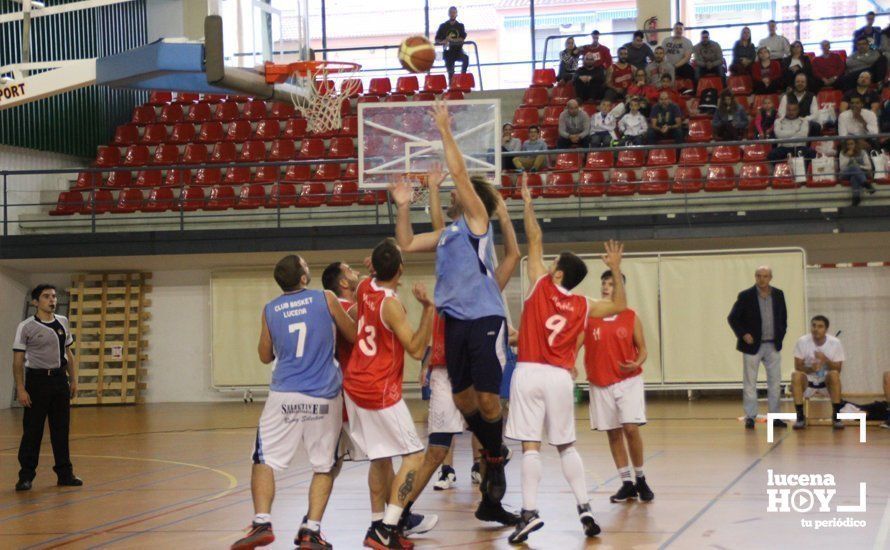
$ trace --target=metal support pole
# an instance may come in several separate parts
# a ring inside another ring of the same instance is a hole
[[[424,0],[424,19],[425,31],[425,35],[429,40],[430,34],[429,10],[429,0]]]
[[[321,13],[322,47],[323,53],[322,51],[323,60],[327,60],[327,38],[326,15],[326,0],[321,0]],[[308,17],[308,14],[305,15]],[[280,222],[279,225],[280,228]]]
[[[8,211],[7,188],[7,176],[5,173],[3,176],[3,233],[4,237],[8,235]]]
[[[531,49],[532,69],[534,70],[536,67],[536,51],[535,28],[535,0],[530,0],[529,12],[530,16]]]
[[[801,39],[801,20],[800,5],[800,1],[796,0],[795,5],[795,18],[796,34],[796,38],[799,42]]]
[[[31,35],[31,0],[23,0],[22,3],[23,14],[22,25],[22,38],[21,59],[21,63],[26,64],[31,63],[31,51],[30,47]],[[25,70],[21,72],[25,78],[29,75],[29,71]]]

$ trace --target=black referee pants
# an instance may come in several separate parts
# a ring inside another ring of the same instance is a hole
[[[31,407],[24,408],[23,432],[18,455],[20,465],[19,478],[25,480],[33,480],[36,474],[45,422],[49,420],[50,437],[55,463],[54,470],[59,478],[64,479],[73,475],[69,452],[70,392],[67,376],[63,373],[59,376],[50,376],[31,373],[29,368],[26,375],[25,388],[31,398]]]

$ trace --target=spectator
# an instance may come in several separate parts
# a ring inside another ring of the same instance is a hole
[[[784,143],[776,147],[769,155],[769,161],[780,161],[785,159],[789,156],[797,156],[801,155],[808,159],[815,158],[815,150],[807,146],[806,139],[809,133],[809,123],[798,116],[799,106],[795,103],[789,103],[786,108],[786,115],[775,122],[774,129],[774,134],[777,139],[801,138],[801,141]]]
[[[846,64],[846,69],[841,88],[845,90],[849,90],[856,86],[857,80],[860,74],[867,71],[871,73],[876,81],[881,82],[885,73],[887,62],[885,58],[876,51],[869,48],[868,41],[864,38],[857,39],[855,51],[847,57]]]
[[[879,127],[881,133],[890,133],[890,100],[883,102],[879,115]],[[885,142],[885,146],[890,145],[890,141]]]
[[[852,139],[848,139],[843,142],[843,147],[838,157],[839,163],[839,174],[842,180],[846,180],[850,182],[852,190],[852,206],[858,206],[861,201],[861,188],[866,188],[871,195],[876,191],[873,186],[868,180],[872,178],[872,166],[867,152],[860,148],[859,141]]]
[[[579,146],[585,148],[589,146],[589,142],[590,118],[580,108],[577,100],[573,99],[567,103],[565,110],[559,116],[558,130],[559,136],[557,143],[557,149],[565,149]]]
[[[573,80],[577,68],[580,55],[580,50],[575,45],[574,38],[570,37],[565,40],[565,48],[560,54],[560,63],[557,76],[557,80],[561,82],[569,82]]]
[[[627,93],[628,96],[635,96],[641,99],[641,110],[644,114],[648,113],[649,106],[654,105],[658,100],[659,90],[648,83],[645,71],[641,69],[637,69],[634,74],[634,80],[628,88]]]
[[[784,36],[777,34],[776,29],[776,23],[773,19],[768,22],[768,30],[769,34],[767,38],[762,39],[759,43],[759,48],[766,47],[770,54],[770,59],[775,60],[779,60],[784,59],[790,56],[790,45],[788,41]]]
[[[798,116],[809,123],[809,135],[813,136],[821,134],[821,126],[816,120],[819,114],[819,107],[816,95],[809,91],[808,81],[805,74],[799,73],[795,78],[793,84],[793,89],[782,95],[778,109],[778,117],[781,118],[785,116],[787,107],[790,103],[796,103],[798,106]]]
[[[808,83],[812,81],[812,68],[810,59],[805,53],[801,41],[796,41],[791,44],[791,55],[780,62],[783,69],[785,78],[784,86],[787,88],[793,88],[796,76],[802,74],[806,76]]]
[[[749,122],[747,114],[744,108],[735,99],[731,90],[726,89],[721,93],[712,123],[715,137],[719,140],[732,141],[741,140],[745,138]]]
[[[640,31],[634,31],[632,41],[623,46],[628,52],[627,61],[636,68],[645,69],[646,65],[654,59],[654,53],[651,48],[644,40],[644,34]]]
[[[733,60],[730,69],[733,75],[750,75],[752,66],[757,57],[756,50],[751,38],[751,32],[748,27],[744,27],[741,32],[740,38],[735,44],[733,48]]]
[[[681,111],[685,112],[685,99],[676,89],[673,82],[671,80],[667,75],[663,75],[661,81],[659,88],[657,89],[658,93],[667,92],[672,102],[681,107]]]
[[[514,127],[511,123],[506,123],[502,126],[501,147],[502,153],[507,153],[519,151],[522,144],[520,140],[513,136]],[[510,170],[513,166],[513,160],[517,157],[507,156],[502,156],[502,170]]]
[[[646,66],[645,71],[648,82],[653,86],[659,86],[663,76],[668,75],[672,83],[675,76],[675,69],[674,65],[665,59],[665,50],[661,45],[654,49],[655,60]]]
[[[522,144],[521,149],[524,152],[535,152],[540,154],[530,155],[516,156],[512,158],[513,166],[518,170],[523,171],[527,170],[532,172],[536,172],[544,167],[547,162],[547,144],[541,137],[540,127],[532,125],[529,129],[529,139]]]
[[[665,57],[668,62],[674,65],[675,69],[675,78],[681,78],[694,80],[695,74],[690,62],[693,51],[693,45],[691,41],[683,36],[684,26],[683,22],[678,22],[674,25],[674,29],[673,35],[664,39],[661,44],[665,51]]]
[[[599,105],[598,112],[591,116],[590,129],[590,147],[593,148],[610,146],[613,140],[618,139],[615,132],[616,124],[615,118],[610,112],[612,108],[612,103],[608,100],[603,100]]]
[[[834,88],[837,87],[838,81],[843,75],[845,71],[845,65],[843,60],[838,54],[831,52],[831,44],[827,39],[821,42],[822,55],[816,57],[812,62],[812,70],[815,82],[818,86]]]
[[[792,373],[792,391],[796,412],[795,430],[805,429],[807,424],[804,412],[804,400],[819,396],[831,398],[833,412],[833,428],[843,430],[844,424],[837,416],[841,409],[841,371],[845,358],[843,347],[837,338],[827,333],[829,326],[829,319],[821,314],[811,318],[811,332],[798,339],[794,349],[794,359],[795,369]]]
[[[880,108],[880,95],[872,89],[872,82],[871,73],[866,71],[859,74],[856,82],[856,86],[844,93],[840,107],[841,113],[849,108],[850,100],[854,97],[860,97],[864,106],[868,109],[877,112]]]
[[[880,43],[879,50],[887,61],[885,61],[890,67],[890,25],[889,27],[884,28],[880,35],[881,37]]]
[[[618,123],[618,128],[622,134],[621,145],[642,145],[644,141],[648,128],[647,121],[640,111],[640,102],[636,97],[630,97],[629,104],[630,111],[622,116]]]
[[[457,61],[461,61],[461,74],[466,73],[469,61],[469,57],[463,50],[463,45],[467,36],[464,25],[456,20],[458,11],[455,6],[451,6],[448,11],[449,19],[441,24],[438,29],[435,36],[435,41],[436,45],[443,45],[443,56],[450,81],[454,73],[454,66]]]
[[[722,48],[717,42],[710,40],[709,31],[703,30],[701,33],[701,40],[693,49],[695,65],[695,77],[696,83],[702,76],[709,75],[716,75],[724,79],[725,74]]]
[[[777,119],[777,111],[771,98],[768,96],[763,100],[761,108],[758,111],[755,120],[755,138],[760,139],[771,139],[775,137],[773,130],[775,122]]]
[[[879,129],[877,117],[874,112],[869,109],[865,108],[862,99],[858,96],[853,96],[850,100],[850,108],[842,112],[838,117],[838,135],[842,137],[849,136],[857,137],[859,140],[859,146],[864,149],[869,149],[873,146],[866,137],[877,134]]]
[[[870,49],[879,49],[881,44],[881,28],[874,25],[875,19],[875,11],[869,11],[866,15],[866,20],[867,24],[863,27],[855,31],[853,37],[853,47],[855,48],[857,43],[860,38],[866,39]]]
[[[594,65],[605,70],[613,64],[612,56],[609,48],[599,43],[600,34],[598,30],[594,30],[591,34],[592,42],[581,49],[581,55],[584,56],[591,52],[594,56]]]
[[[600,66],[596,66],[596,61],[593,53],[586,53],[584,57],[582,66],[576,70],[573,82],[576,96],[580,102],[595,101],[602,99],[605,90],[606,76],[606,71]]]
[[[758,59],[753,65],[752,70],[753,92],[756,94],[767,94],[776,93],[780,90],[782,70],[779,62],[771,59],[769,49],[762,45],[758,50]]]
[[[605,97],[614,102],[625,97],[628,88],[633,80],[634,65],[629,62],[629,50],[625,45],[618,49],[619,60],[612,65],[606,72],[606,89]]]
[[[663,92],[659,94],[658,103],[651,109],[650,118],[651,125],[648,131],[648,143],[653,144],[660,140],[667,139],[672,139],[675,143],[679,144],[683,142],[682,122],[682,113],[679,106],[671,102],[669,94]]]

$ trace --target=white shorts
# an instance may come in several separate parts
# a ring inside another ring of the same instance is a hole
[[[510,396],[510,408],[505,433],[506,438],[521,441],[538,442],[542,441],[545,427],[548,435],[548,440],[551,445],[563,445],[572,443],[576,440],[573,391],[574,383],[569,372],[563,368],[542,364],[521,362],[517,364],[511,381]]]
[[[342,423],[342,397],[338,396],[332,399],[318,398],[295,392],[282,392],[270,391],[260,418],[254,448],[253,459],[254,463],[267,465],[276,470],[283,470],[288,467],[298,449],[304,445],[314,472],[319,473],[329,472],[333,466],[336,458],[337,444]]]
[[[344,422],[342,426],[338,442],[337,459],[345,461],[368,461],[368,456],[358,446],[349,434],[349,429],[348,422]]]
[[[830,398],[830,394],[827,386],[818,388],[808,385],[805,390],[803,395],[804,399],[808,399],[818,397]]]
[[[454,434],[461,433],[464,428],[464,418],[454,403],[451,384],[446,367],[431,368],[430,377],[430,392],[428,426],[428,433],[447,433]]]
[[[345,394],[345,399],[349,421],[349,434],[356,446],[360,450],[371,460],[412,454],[425,449],[417,435],[410,412],[403,399],[388,408],[376,410],[360,408]]]
[[[589,388],[590,400],[590,417],[591,429],[605,431],[619,428],[624,424],[635,424],[642,425],[646,423],[645,410],[645,398],[643,378],[640,374],[605,387],[600,387],[591,384]]]

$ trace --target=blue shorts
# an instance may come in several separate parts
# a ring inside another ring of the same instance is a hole
[[[447,370],[452,386],[453,393],[459,393],[472,386],[476,391],[496,394],[500,393],[506,358],[507,330],[505,318],[500,316],[491,316],[468,320],[457,319],[445,314],[445,353]]]

